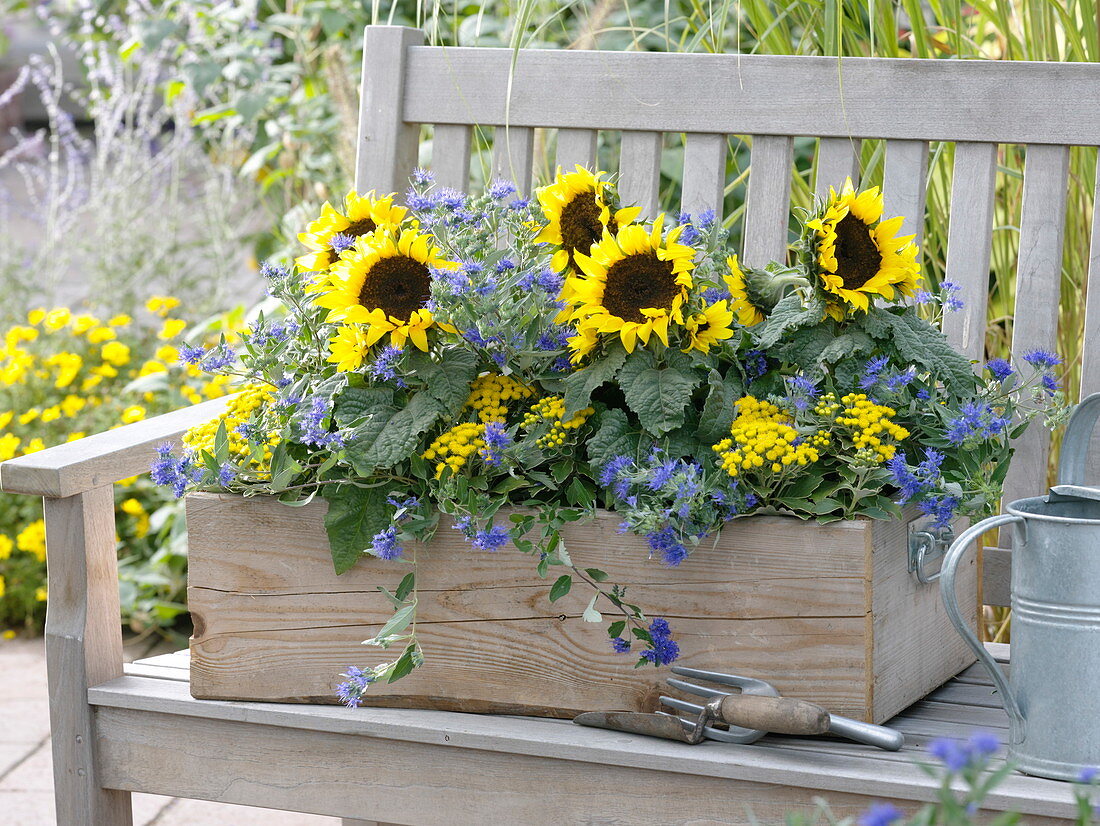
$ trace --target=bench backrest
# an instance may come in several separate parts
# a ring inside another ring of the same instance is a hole
[[[1012,347],[1015,358],[1036,347],[1054,350],[1057,332],[1070,145],[1100,145],[1100,67],[1088,64],[725,55],[427,47],[419,30],[371,25],[366,31],[357,177],[358,189],[403,192],[417,159],[421,124],[434,124],[430,164],[440,185],[468,189],[473,128],[494,129],[493,175],[515,180],[524,192],[531,188],[535,128],[556,129],[557,166],[595,163],[598,130],[621,131],[618,187],[624,202],[640,204],[650,217],[656,212],[664,132],[684,133],[681,209],[694,214],[709,208],[721,213],[729,137],[744,136],[751,144],[749,183],[741,230],[744,261],[755,265],[786,256],[794,136],[818,138],[815,188],[820,195],[850,175],[857,181],[861,140],[885,139],[884,191],[887,215],[906,215],[906,231],[922,235],[930,141],[955,142],[946,278],[960,285],[964,309],[946,317],[947,337],[973,360],[984,358],[998,148],[1002,143],[1026,145]],[[1094,217],[1087,302],[1080,394],[1100,391],[1100,233]],[[1038,425],[1020,439],[1005,487],[1006,501],[1044,491],[1050,436]],[[985,601],[1008,604],[1008,555],[986,550]]]

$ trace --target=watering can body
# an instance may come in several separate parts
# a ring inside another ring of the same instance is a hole
[[[1007,505],[1005,514],[981,521],[959,536],[944,559],[941,586],[945,607],[955,626],[990,671],[1010,718],[1009,759],[1024,773],[1062,780],[1076,780],[1084,769],[1100,766],[1100,490],[1082,487],[1088,442],[1100,412],[1100,393],[1083,401],[1067,426],[1059,469],[1059,483],[1049,496],[1020,499]],[[1008,680],[963,619],[955,594],[955,572],[968,547],[987,530],[1010,525],[1013,532],[1011,674]]]

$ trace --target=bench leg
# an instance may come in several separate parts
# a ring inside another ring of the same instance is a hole
[[[133,826],[130,793],[101,788],[95,757],[94,715],[87,698],[87,688],[122,675],[122,648],[117,576],[112,488],[108,486],[66,498],[45,500],[49,587],[45,638],[49,689],[57,826]]]

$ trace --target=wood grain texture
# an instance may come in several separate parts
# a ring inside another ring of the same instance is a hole
[[[723,214],[723,201],[726,173],[727,140],[725,135],[691,133],[686,135],[684,149],[684,163],[681,194],[681,211],[696,216],[707,210],[712,210],[720,221]]]
[[[512,125],[496,127],[494,135],[493,158],[493,174],[495,179],[503,179],[514,182],[522,195],[530,194],[533,166],[534,130]]]
[[[1079,101],[1100,94],[1100,72],[1089,64],[976,61],[947,61],[789,56],[681,54],[598,51],[520,50],[513,72],[511,49],[416,47],[410,50],[404,109],[408,121],[635,130],[931,140],[951,140],[1094,145],[1100,132],[1100,113],[1080,111]],[[905,117],[881,102],[897,96],[904,89]],[[548,77],[561,93],[546,95]],[[511,102],[505,114],[510,82]]]
[[[9,492],[56,498],[70,497],[148,471],[155,456],[156,447],[166,442],[175,442],[192,426],[208,421],[221,413],[230,397],[224,397],[172,412],[0,463],[0,489]]]
[[[123,656],[119,612],[113,494],[109,484],[66,499],[46,500],[44,510],[46,528],[50,596],[45,629],[56,809],[58,822],[71,826],[130,826],[132,821],[130,794],[104,788],[96,752],[96,732],[86,690],[122,675]]]
[[[1067,146],[1028,146],[1026,152],[1012,345],[1012,358],[1021,365],[1024,354],[1033,349],[1054,351],[1056,347],[1068,178],[1069,150]],[[1039,422],[1014,441],[1015,453],[1004,484],[1004,501],[1010,502],[1022,497],[1040,495],[1046,492],[1050,434]],[[1012,531],[1002,531],[1000,545],[1006,545]]]
[[[375,189],[382,193],[406,191],[409,176],[416,164],[420,124],[403,119],[402,101],[408,78],[407,61],[409,48],[423,43],[424,36],[420,30],[394,26],[367,26],[365,33],[356,170],[356,188],[360,191]]]
[[[846,178],[850,178],[856,187],[860,184],[858,154],[861,141],[854,139],[846,138],[820,138],[815,161],[815,196],[819,198],[827,197],[830,187],[839,192]]]
[[[978,727],[1005,733],[1007,718],[1002,709],[967,705],[960,694],[948,702],[922,702],[890,722],[912,737],[899,755],[829,739],[769,737],[749,747],[709,742],[693,748],[656,739],[576,727],[565,721],[403,710],[195,701],[180,682],[124,677],[89,692],[104,741],[101,749],[112,786],[244,803],[264,797],[264,806],[420,824],[437,823],[442,802],[450,823],[484,823],[485,811],[469,805],[493,806],[493,819],[519,823],[743,823],[745,803],[769,822],[781,820],[782,812],[823,793],[831,806],[853,794],[852,812],[866,807],[869,798],[890,799],[907,806],[932,799],[937,785],[914,764],[931,737],[964,735]],[[1072,796],[1066,784],[1012,774],[988,799],[986,811],[1016,810],[1034,818],[1072,817]],[[634,783],[643,781],[651,788],[676,789],[667,802],[633,795]],[[562,803],[544,807],[545,822],[535,808],[543,789]],[[619,809],[620,800],[647,800],[634,814]],[[721,780],[706,795],[692,785],[707,779]],[[720,809],[682,808],[713,797]],[[575,798],[585,787],[604,800]],[[759,807],[770,798],[775,808]]]
[[[984,360],[986,316],[988,301],[991,247],[998,146],[990,143],[958,143],[955,148],[946,267],[946,279],[962,288],[958,297],[964,302],[960,311],[945,313],[944,332],[951,344],[971,360]]]
[[[928,168],[929,149],[927,141],[903,140],[887,141],[884,174],[883,189],[885,216],[890,217],[899,215],[904,217],[901,234],[913,236],[919,250],[923,240]]]
[[[907,537],[909,523],[924,524],[928,518],[920,519],[915,508],[907,507],[903,519],[885,522],[873,533],[872,556],[871,621],[874,644],[869,648],[873,661],[872,703],[875,718],[881,720],[892,716],[975,662],[974,654],[950,622],[942,603],[938,583],[920,584],[907,570]],[[967,619],[976,627],[979,608],[977,594],[978,565],[972,554],[959,567],[957,577],[960,605],[972,607]],[[966,526],[961,520],[956,526],[956,535]]]
[[[785,517],[756,517],[736,523],[713,546],[705,542],[685,565],[670,570],[648,562],[644,540],[616,533],[617,520],[610,514],[591,524],[571,527],[565,537],[575,562],[604,570],[653,615],[671,619],[687,665],[718,670],[734,662],[743,672],[768,677],[785,693],[821,703],[838,713],[881,720],[918,697],[898,684],[872,709],[872,674],[869,616],[871,532],[882,527],[861,521],[816,527]],[[347,665],[384,662],[383,652],[359,645],[389,618],[390,606],[374,588],[380,584],[392,589],[406,570],[376,559],[365,558],[349,574],[334,576],[322,527],[323,502],[292,510],[272,500],[199,493],[187,501],[190,542],[189,602],[196,627],[191,649],[192,689],[196,697],[219,699],[245,698],[297,702],[335,702],[333,691]],[[418,630],[429,664],[392,686],[376,686],[369,699],[380,704],[567,716],[592,708],[654,709],[665,673],[638,670],[610,648],[603,628],[579,620],[590,595],[580,586],[553,605],[546,598],[548,583],[533,576],[531,561],[517,551],[474,555],[445,524],[431,546],[417,548],[419,599]],[[968,663],[932,667],[933,653],[920,680],[946,679]],[[893,624],[875,637],[901,650],[908,646],[883,634],[910,634],[913,629]],[[904,546],[899,544],[890,558],[904,569]],[[461,570],[453,565],[455,555],[466,560]]]
[[[758,135],[753,138],[750,159],[750,171],[744,232],[744,262],[753,267],[763,267],[773,260],[785,265],[787,260],[789,208],[790,204],[790,176],[793,159],[793,138],[788,136]]]
[[[469,176],[472,128],[466,125],[454,125],[440,124],[435,126],[432,143],[432,168],[438,187],[447,187],[465,192],[469,186]]]
[[[627,205],[636,205],[642,208],[642,216],[651,219],[657,215],[659,205],[660,164],[663,139],[661,133],[646,131],[623,131],[621,138],[618,191],[623,203]]]
[[[556,154],[556,164],[565,172],[572,171],[576,165],[591,169],[595,168],[596,160],[598,131],[589,129],[559,129],[557,133]]]

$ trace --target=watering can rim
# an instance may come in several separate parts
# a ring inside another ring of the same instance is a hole
[[[1067,517],[1021,510],[1021,507],[1031,503],[1035,503],[1045,506],[1049,504],[1047,495],[1028,497],[1015,500],[1003,507],[1006,513],[1028,520],[1046,521],[1059,524],[1090,525],[1094,526],[1100,522],[1100,503],[1096,503],[1098,512],[1097,517]]]

